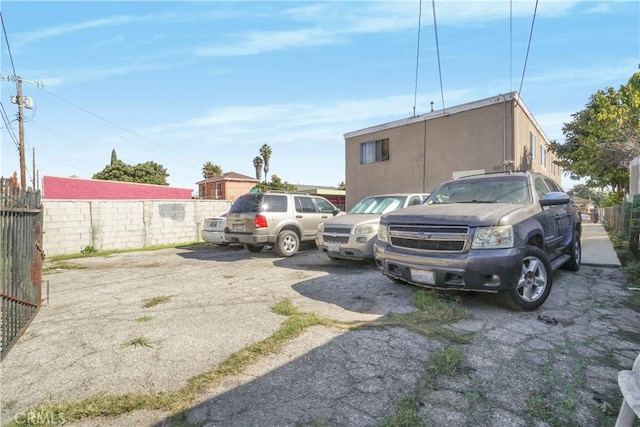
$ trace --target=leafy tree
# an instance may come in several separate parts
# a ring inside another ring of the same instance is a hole
[[[215,176],[223,175],[222,174],[222,168],[218,165],[212,163],[212,162],[208,161],[203,165],[202,170],[202,174],[205,179],[209,179],[214,177]]]
[[[265,176],[265,182],[267,181],[268,177],[269,167],[269,163],[272,152],[272,150],[270,146],[266,144],[264,144],[260,149],[260,153],[262,157],[263,161]]]
[[[253,188],[261,191],[276,190],[291,191],[296,191],[297,187],[294,185],[287,182],[284,182],[275,174],[271,176],[271,180],[270,184],[265,181],[258,184]]]
[[[588,178],[587,185],[592,187],[609,188],[621,201],[629,185],[629,162],[640,154],[640,72],[634,74],[626,85],[617,90],[610,87],[596,92],[591,98],[585,109],[573,114],[573,121],[564,125],[563,132],[565,143],[552,142],[549,148],[559,159],[556,163],[562,167],[573,179]]]
[[[93,175],[93,179],[97,179],[114,181],[140,183],[160,185],[169,185],[166,179],[169,175],[164,167],[156,162],[150,161],[133,166],[127,164],[120,160],[116,160],[113,164],[108,165],[101,171]]]
[[[117,150],[113,149],[111,155],[111,163],[109,164],[113,165],[118,160],[117,157],[116,151]]]
[[[261,157],[257,156],[253,159],[253,164],[255,169],[256,177],[259,181],[261,181],[262,169],[263,164],[263,160]]]

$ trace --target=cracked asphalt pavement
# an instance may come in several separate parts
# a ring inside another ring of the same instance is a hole
[[[621,397],[617,385],[617,371],[630,368],[640,349],[640,315],[625,304],[631,293],[626,287],[622,272],[617,268],[584,265],[579,272],[557,271],[549,300],[536,312],[515,312],[504,307],[493,296],[467,293],[457,294],[470,318],[446,325],[449,330],[470,333],[470,344],[455,344],[442,337],[423,335],[402,327],[364,327],[353,330],[316,325],[288,343],[280,353],[264,357],[237,376],[228,377],[199,397],[186,412],[186,422],[196,426],[376,426],[396,412],[394,404],[406,395],[415,396],[417,416],[430,426],[590,426],[613,425]],[[391,313],[408,313],[415,310],[409,297],[417,288],[396,284],[383,277],[372,262],[333,261],[311,246],[290,258],[278,258],[271,250],[252,254],[239,247],[193,246],[149,252],[126,253],[70,261],[84,268],[60,270],[44,276],[49,289],[48,300],[24,334],[1,363],[2,424],[23,420],[37,404],[70,402],[101,394],[172,392],[185,386],[190,378],[212,369],[240,350],[272,335],[285,319],[270,308],[287,297],[297,308],[342,322],[372,322]],[[171,412],[142,409],[116,417],[86,419],[64,425],[85,426],[171,426]],[[428,367],[433,353],[454,345],[465,356],[461,367],[452,375],[434,374]],[[144,309],[144,302],[159,296],[169,297],[166,302]],[[126,346],[137,337],[145,337],[151,346]]]

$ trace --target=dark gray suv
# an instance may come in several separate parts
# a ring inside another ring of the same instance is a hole
[[[382,216],[374,251],[377,265],[388,278],[395,281],[431,288],[501,293],[510,306],[523,310],[533,310],[542,305],[550,293],[554,270],[561,267],[576,271],[581,265],[581,218],[578,208],[553,180],[543,175],[529,172],[514,172],[465,177],[443,183],[430,196],[424,204],[395,211]]]
[[[252,252],[259,252],[267,245],[273,246],[277,254],[284,257],[292,256],[298,251],[301,241],[314,241],[318,225],[342,212],[337,207],[324,198],[303,193],[279,192],[271,191],[265,192],[249,193],[241,196],[234,202],[227,215],[227,225],[225,229],[225,239],[231,242],[243,243],[246,249]]]

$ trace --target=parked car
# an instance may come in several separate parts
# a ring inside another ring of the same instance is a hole
[[[579,269],[581,260],[581,218],[578,208],[553,180],[540,174],[528,172],[516,172],[464,177],[441,184],[422,205],[411,207],[382,215],[373,255],[379,268],[391,280],[430,288],[501,293],[510,306],[523,310],[534,310],[542,305],[550,293],[554,270],[561,267],[575,271]]]
[[[367,197],[358,202],[347,214],[333,218],[318,226],[315,241],[318,248],[326,253],[329,258],[353,259],[354,260],[373,259],[373,244],[377,235],[380,218],[382,214],[413,205],[420,204],[427,198],[429,194],[409,193],[378,195]]]
[[[300,193],[270,191],[264,192],[249,193],[241,196],[234,202],[227,216],[227,226],[225,230],[225,238],[230,242],[242,243],[246,249],[252,252],[259,252],[267,245],[273,246],[278,255],[286,257],[292,256],[297,252],[302,241],[314,241],[318,225],[341,213],[340,209],[323,197]]]
[[[213,244],[221,246],[225,246],[229,245],[229,241],[225,237],[224,231],[225,231],[227,217],[227,213],[222,214],[222,215],[205,219],[201,233],[201,238],[208,244]]]

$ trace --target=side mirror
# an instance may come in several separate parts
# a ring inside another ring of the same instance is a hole
[[[540,200],[540,205],[544,207],[545,206],[555,205],[568,204],[571,200],[569,195],[565,193],[561,192],[550,192],[545,194],[544,198]]]

